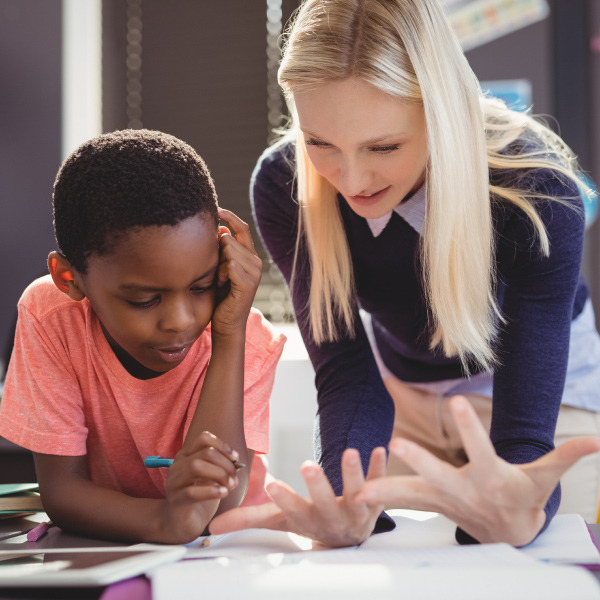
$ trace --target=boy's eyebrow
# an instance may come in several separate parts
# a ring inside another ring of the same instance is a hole
[[[151,291],[154,292],[169,291],[168,288],[163,288],[151,286],[132,284],[124,284],[119,286],[119,290]],[[214,276],[215,273],[218,268],[218,265],[216,265],[194,280],[189,284],[191,286],[200,281],[210,276]]]

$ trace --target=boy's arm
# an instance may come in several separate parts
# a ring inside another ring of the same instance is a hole
[[[226,444],[211,434],[204,432],[187,448],[179,452],[168,472],[166,499],[135,498],[120,492],[96,485],[90,480],[86,456],[62,456],[34,453],[35,466],[45,511],[56,525],[66,530],[93,536],[117,540],[170,543],[188,543],[203,534],[221,499],[229,493],[228,479],[235,474],[231,454],[227,450]]]
[[[220,261],[217,284],[221,290],[227,290],[226,295],[216,308],[211,323],[212,347],[211,357],[197,407],[183,446],[184,450],[193,443],[202,431],[210,431],[223,440],[237,453],[239,461],[247,466],[237,472],[233,482],[235,486],[221,502],[218,508],[219,513],[239,505],[247,490],[253,453],[247,449],[244,431],[244,376],[246,325],[251,306],[261,277],[262,263],[256,254],[248,225],[229,211],[219,208],[219,216],[231,229],[232,235],[223,227],[220,233]]]

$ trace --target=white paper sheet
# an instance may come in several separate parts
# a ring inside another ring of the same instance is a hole
[[[539,561],[568,562],[586,564],[600,563],[600,558],[582,518],[574,515],[559,515],[536,541],[522,549],[516,549],[506,544],[489,544],[459,546],[454,539],[456,525],[439,514],[397,510],[389,512],[398,525],[394,531],[372,536],[360,547],[314,551],[310,540],[293,534],[264,530],[249,530],[213,537],[207,547],[201,546],[202,538],[188,546],[188,557],[206,558],[208,560],[188,560],[159,568],[151,573],[154,600],[188,599],[197,598],[200,591],[215,600],[239,596],[245,599],[330,600],[376,599],[445,600],[513,600],[538,598],[562,600],[575,597],[579,600],[600,600],[600,584],[590,573],[581,568],[554,565]]]
[[[596,580],[586,571],[577,567],[551,566],[536,562],[523,565],[470,565],[400,567],[386,563],[353,563],[321,564],[308,560],[293,564],[270,564],[268,556],[253,559],[224,559],[184,561],[157,569],[151,575],[154,600],[191,600],[207,596],[213,600],[239,598],[251,600],[362,600],[369,598],[380,600],[402,599],[419,600],[529,600],[536,598],[547,600],[563,600],[575,597],[579,600],[600,600],[600,588]],[[444,550],[452,553],[456,548]]]

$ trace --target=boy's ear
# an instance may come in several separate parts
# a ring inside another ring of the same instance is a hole
[[[79,301],[85,298],[85,294],[80,290],[75,279],[76,272],[65,257],[57,251],[51,251],[48,257],[48,268],[54,283],[59,290],[67,295],[74,300]]]

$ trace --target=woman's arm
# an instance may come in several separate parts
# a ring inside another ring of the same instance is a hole
[[[381,379],[360,319],[355,313],[356,338],[343,337],[339,341],[315,345],[310,334],[306,308],[309,296],[310,266],[306,247],[301,244],[296,262],[297,274],[292,280],[298,221],[298,210],[293,183],[293,171],[289,162],[290,150],[285,148],[281,151],[271,149],[262,156],[252,177],[251,195],[254,217],[264,245],[282,273],[291,290],[296,319],[315,372],[318,397],[318,410],[316,426],[316,457],[336,495],[343,498],[342,455],[346,448],[357,448],[363,471],[368,472],[370,457],[374,447],[387,446],[393,429],[394,411],[393,403]],[[385,517],[377,521],[378,513],[373,511],[369,514],[370,528],[361,526],[361,530],[376,527],[381,530],[393,528],[393,522]],[[348,528],[349,540],[355,538]]]
[[[306,308],[309,300],[310,263],[305,245],[300,244],[296,261],[297,277],[291,282],[298,225],[298,208],[293,183],[293,171],[289,161],[294,152],[287,146],[282,149],[270,149],[261,157],[252,178],[251,195],[254,217],[264,244],[270,255],[281,271],[291,291],[296,319],[307,350],[314,368],[318,399],[318,410],[316,428],[316,458],[323,468],[336,494],[342,494],[341,458],[344,448],[358,448],[364,472],[367,473],[371,452],[376,446],[387,446],[393,429],[394,405],[382,381],[360,318],[355,312],[356,338],[342,336],[339,341],[316,345],[310,334]]]
[[[494,374],[493,409],[490,436],[497,454],[512,464],[531,463],[554,448],[554,433],[565,382],[575,298],[579,282],[584,230],[584,210],[575,184],[568,185],[547,171],[536,172],[531,184],[536,190],[558,198],[576,198],[565,205],[554,200],[538,204],[538,212],[545,226],[550,242],[550,256],[543,258],[531,224],[518,209],[513,209],[499,240],[498,255],[500,274],[504,283],[504,293],[501,306],[505,321],[500,330],[498,349],[500,364]],[[560,505],[560,487],[556,486],[546,505],[546,527]]]
[[[550,238],[550,257],[543,257],[530,222],[517,208],[504,208],[502,227],[498,228],[498,260],[501,285],[500,299],[504,317],[497,348],[500,365],[494,373],[493,409],[490,440],[474,412],[463,399],[453,398],[450,406],[469,459],[465,466],[457,469],[437,459],[420,447],[405,440],[394,440],[389,448],[419,474],[412,477],[390,477],[367,483],[358,499],[417,509],[442,512],[458,524],[457,539],[461,542],[508,542],[517,546],[530,542],[549,524],[560,503],[559,481],[562,474],[581,457],[599,450],[598,440],[593,438],[575,438],[554,451],[554,432],[564,386],[568,357],[570,331],[579,279],[584,219],[580,201],[574,200],[570,206],[552,201],[540,203],[538,210]],[[536,173],[535,188],[551,196],[565,198],[577,196],[577,191],[546,172]]]

